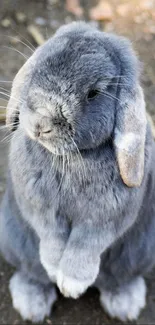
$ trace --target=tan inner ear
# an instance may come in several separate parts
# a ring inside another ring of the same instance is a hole
[[[116,119],[115,138],[114,142],[116,149],[116,155],[119,167],[121,177],[123,181],[127,186],[132,187],[136,187],[141,185],[143,179],[144,171],[144,149],[145,145],[146,125],[146,120],[145,103],[143,94],[142,90],[138,85],[135,98],[130,99],[125,99],[124,102],[122,100],[121,105],[122,109],[118,111]],[[126,97],[124,92],[123,98],[128,98]]]
[[[127,186],[131,187],[140,186],[143,178],[144,172],[144,145],[141,145],[139,137],[135,134],[133,134],[133,138],[130,143],[131,147],[133,145],[134,149],[132,150],[133,149],[128,150],[121,148],[118,149],[118,145],[117,148],[117,152],[116,152],[121,176],[123,181]],[[126,134],[126,136],[123,136],[123,142],[127,149],[128,136],[130,139],[131,135],[132,134]]]

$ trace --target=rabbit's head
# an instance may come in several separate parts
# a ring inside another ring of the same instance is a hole
[[[19,122],[20,126],[30,137],[44,146],[51,152],[57,155],[63,155],[78,150],[86,150],[94,148],[112,138],[120,171],[124,183],[130,186],[140,186],[143,177],[144,163],[144,150],[146,127],[145,105],[142,91],[139,85],[139,63],[128,41],[123,38],[101,32],[84,23],[73,23],[66,26],[61,27],[53,37],[42,46],[38,48],[17,74],[13,83],[12,92],[7,111],[7,122],[14,130]]]

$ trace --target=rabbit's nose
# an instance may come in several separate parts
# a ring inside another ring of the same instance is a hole
[[[63,127],[66,125],[66,122],[64,118],[53,118],[52,121],[53,125]]]

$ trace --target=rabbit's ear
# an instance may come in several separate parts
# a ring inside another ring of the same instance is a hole
[[[31,57],[22,67],[17,74],[14,79],[11,91],[10,99],[7,106],[6,115],[6,124],[11,131],[17,130],[15,129],[17,128],[19,121],[19,115],[20,107],[22,100],[20,97],[21,97],[22,90],[24,89],[26,80],[29,76],[31,71]]]
[[[121,176],[123,181],[127,186],[132,187],[140,186],[142,182],[144,173],[144,150],[145,146],[146,124],[146,120],[145,103],[142,88],[138,85],[132,93],[127,91],[127,89],[121,89],[119,99],[119,103],[117,108],[116,117],[116,123],[114,133],[114,140],[116,151],[116,155],[118,163]]]

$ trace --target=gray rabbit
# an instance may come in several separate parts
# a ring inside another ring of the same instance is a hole
[[[0,213],[0,245],[2,253],[7,261],[16,267],[17,271],[10,280],[10,290],[14,307],[18,310],[23,318],[34,321],[42,321],[49,313],[56,298],[55,283],[65,297],[77,298],[86,291],[89,286],[95,286],[99,289],[101,305],[110,315],[124,321],[136,319],[146,302],[146,285],[143,277],[155,264],[155,147],[150,128],[146,120],[145,103],[139,79],[141,67],[128,41],[121,37],[101,32],[83,22],[63,26],[43,46],[39,47],[20,70],[14,79],[11,96],[7,110],[7,125],[13,132],[10,148],[8,182]]]

